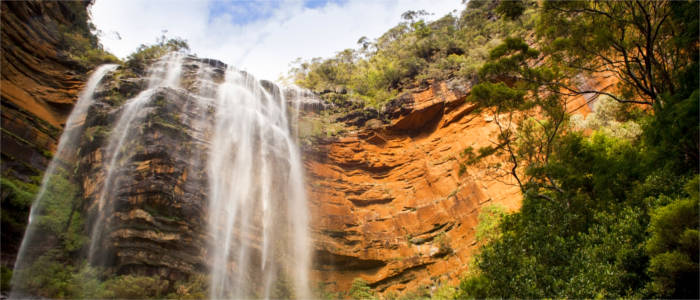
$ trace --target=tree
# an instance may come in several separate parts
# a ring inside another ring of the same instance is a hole
[[[666,205],[657,208],[652,212],[649,228],[651,235],[645,246],[650,257],[649,272],[652,278],[649,288],[655,297],[666,298],[692,298],[696,299],[699,297],[697,284],[700,277],[698,257],[700,240],[700,222],[698,218],[699,192],[700,177],[696,176],[694,180],[689,181],[686,186],[686,191],[689,197],[673,199]]]
[[[664,94],[675,94],[683,83],[679,76],[683,70],[697,62],[698,40],[698,1],[609,1],[595,0],[593,1],[545,1],[542,9],[538,33],[543,40],[542,45],[546,45],[545,50],[555,61],[572,73],[587,72],[601,74],[610,74],[620,81],[620,96],[593,90],[580,89],[566,86],[571,93],[588,93],[607,94],[621,102],[649,105],[656,110],[663,109],[666,104]]]
[[[565,73],[572,75],[586,73],[598,76],[612,76],[619,82],[616,93],[581,88],[573,81],[555,83],[568,94],[605,94],[620,102],[640,104],[655,112],[645,132],[645,137],[652,150],[657,153],[657,160],[673,164],[672,168],[697,170],[700,159],[698,155],[700,148],[698,90],[699,72],[698,61],[700,2],[696,1],[548,1],[544,3],[537,31],[545,54]],[[666,156],[672,156],[674,160],[665,160]]]
[[[558,141],[567,120],[566,107],[563,99],[552,82],[559,80],[558,74],[546,65],[530,66],[540,57],[540,52],[532,48],[521,39],[510,37],[490,52],[490,58],[479,71],[480,83],[473,87],[469,100],[478,104],[482,109],[490,111],[499,130],[495,148],[489,151],[483,151],[481,157],[492,154],[501,155],[509,162],[510,166],[504,166],[516,181],[523,194],[533,192],[539,197],[550,198],[544,193],[537,192],[540,188],[561,192],[557,185],[548,174],[542,172],[542,166],[546,165]]]
[[[657,210],[657,206],[679,197],[677,184],[698,173],[698,66],[697,2],[637,1],[588,1],[584,2],[545,2],[541,10],[537,41],[525,41],[516,37],[509,38],[490,52],[489,59],[479,71],[479,83],[473,87],[470,99],[484,111],[489,111],[499,130],[495,145],[480,150],[476,159],[494,154],[508,160],[504,167],[517,182],[523,194],[522,210],[502,218],[499,227],[500,235],[482,247],[476,261],[480,272],[462,281],[459,297],[547,298],[642,297],[696,297],[698,272],[698,204],[687,199]],[[644,108],[645,112],[630,114],[628,108],[591,134],[578,132],[570,126],[565,97],[589,93],[607,95],[618,102]],[[620,83],[616,92],[579,88],[575,77],[581,74],[599,76],[613,75]],[[611,125],[629,120],[642,125],[642,139],[635,133],[622,138],[604,134]],[[646,242],[648,233],[655,237]]]
[[[525,10],[525,5],[523,0],[502,0],[496,8],[496,12],[503,16],[512,20],[516,20],[522,15]]]

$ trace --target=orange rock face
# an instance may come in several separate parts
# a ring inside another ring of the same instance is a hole
[[[336,290],[348,290],[354,278],[361,277],[379,292],[411,290],[443,280],[455,283],[466,270],[476,244],[474,236],[480,207],[492,203],[499,203],[511,210],[518,209],[520,200],[519,190],[508,177],[499,178],[489,175],[486,169],[468,168],[460,173],[460,153],[467,147],[477,148],[492,144],[497,127],[484,116],[473,112],[474,106],[465,102],[467,91],[450,88],[448,83],[439,83],[424,91],[401,97],[401,111],[395,113],[390,124],[381,129],[364,129],[336,140],[320,144],[305,153],[306,164],[317,258],[314,265],[314,276]]]
[[[0,81],[2,133],[2,177],[27,182],[32,181],[31,177],[40,175],[48,164],[54,151],[64,123],[84,83],[87,71],[59,51],[61,38],[59,28],[74,26],[78,21],[69,6],[88,5],[83,3],[24,1],[2,1],[1,6],[1,46]],[[3,221],[2,250],[2,265],[12,265],[24,230],[23,225],[8,224]],[[5,206],[7,199],[3,198],[4,214],[9,208]]]

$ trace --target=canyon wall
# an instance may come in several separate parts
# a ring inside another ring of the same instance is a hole
[[[1,45],[0,94],[2,129],[1,165],[3,181],[2,202],[3,217],[2,226],[2,264],[11,266],[23,234],[29,203],[19,203],[16,193],[8,184],[15,186],[22,183],[37,182],[33,177],[41,175],[51,159],[66,119],[85,82],[89,68],[80,65],[63,51],[61,28],[68,28],[76,25],[87,26],[85,16],[88,2],[16,1],[2,1],[1,6],[2,25],[0,30],[2,41]],[[32,192],[26,190],[18,192]]]
[[[379,292],[411,291],[445,281],[454,284],[465,271],[476,248],[475,229],[480,211],[485,205],[498,204],[511,211],[519,208],[520,192],[511,178],[482,165],[462,167],[464,149],[493,145],[498,129],[488,112],[479,112],[466,100],[470,84],[456,80],[431,83],[429,87],[405,93],[390,103],[382,114],[388,124],[376,120],[368,121],[337,137],[317,139],[303,149],[314,242],[313,278],[336,290],[347,290],[355,278],[363,278]],[[105,245],[107,264],[118,273],[138,273],[162,276],[174,280],[206,271],[204,204],[207,184],[201,161],[191,159],[206,148],[196,123],[212,114],[195,105],[191,111],[182,108],[197,100],[181,90],[162,88],[143,112],[151,121],[143,124],[137,139],[145,143],[129,145],[133,150],[132,161],[121,173],[126,174],[109,200],[117,205],[111,220],[115,225]],[[69,26],[75,22],[74,10],[62,2],[2,2],[2,177],[28,182],[46,168],[68,115],[89,71],[60,51],[60,26]],[[114,122],[121,104],[144,88],[144,75],[122,69],[118,78],[111,76],[97,94],[98,104],[89,111],[80,151],[81,190],[88,212],[94,205],[97,191],[104,181],[105,156],[100,148],[108,133],[105,126]],[[2,263],[11,265],[23,231],[22,225],[6,224],[5,216],[13,196],[3,189]],[[209,64],[223,70],[222,63],[210,60],[191,60],[185,66],[185,89],[198,89],[191,85],[199,64]],[[588,111],[588,96],[572,99],[572,110]],[[598,86],[604,83],[587,80],[584,84]],[[173,114],[174,111],[189,111],[185,114]]]
[[[413,291],[421,287],[430,287],[440,281],[448,281],[454,284],[468,268],[470,258],[476,247],[475,230],[481,206],[497,203],[512,211],[519,207],[519,190],[509,177],[493,174],[487,169],[476,166],[460,170],[461,154],[468,146],[475,149],[493,144],[497,127],[487,114],[476,113],[473,105],[464,101],[469,92],[467,83],[453,81],[435,83],[425,90],[406,93],[388,105],[386,113],[390,124],[373,128],[363,126],[337,139],[323,140],[307,148],[305,154],[316,248],[315,276],[332,289],[347,290],[354,278],[364,278],[371,287],[381,292],[394,291]]]

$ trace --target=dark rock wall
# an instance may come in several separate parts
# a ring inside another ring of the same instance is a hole
[[[47,1],[1,1],[1,12],[0,92],[2,140],[1,157],[1,167],[3,180],[2,203],[2,265],[12,266],[23,233],[29,205],[26,200],[18,201],[17,193],[32,192],[31,185],[27,188],[19,187],[22,183],[36,184],[37,180],[32,177],[41,175],[50,160],[65,121],[86,79],[88,70],[78,64],[64,53],[59,28],[76,26],[87,26],[84,13],[89,2]],[[14,182],[19,191],[10,187],[6,182]]]
[[[188,89],[159,88],[140,112],[118,157],[118,167],[112,187],[106,193],[106,203],[113,208],[106,219],[107,224],[99,242],[100,256],[97,262],[120,274],[158,275],[173,280],[179,280],[206,270],[206,224],[207,182],[206,165],[208,125],[214,110],[190,93],[196,86],[192,85],[198,66],[196,60],[188,59],[184,66],[183,82]],[[112,76],[105,78],[105,84],[97,93],[94,105],[88,114],[81,146],[78,172],[85,201],[84,210],[89,218],[88,228],[95,226],[97,205],[107,172],[105,165],[109,163],[112,154],[104,152],[113,126],[122,111],[122,102],[129,100],[123,96],[137,94],[144,86],[144,78],[120,68],[115,73],[121,73],[118,80]]]

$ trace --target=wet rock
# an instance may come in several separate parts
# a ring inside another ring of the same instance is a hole
[[[370,120],[379,118],[379,112],[374,108],[369,107],[361,110],[356,110],[344,115],[337,118],[335,122],[343,122],[349,125],[354,126],[363,126]]]
[[[81,3],[72,3],[57,1],[2,1],[0,11],[2,23],[0,27],[1,37],[1,76],[0,82],[2,130],[2,161],[1,165],[3,177],[16,179],[23,182],[32,182],[32,177],[40,175],[47,166],[54,151],[66,119],[75,101],[87,78],[86,73],[89,71],[62,52],[61,33],[56,29],[60,26],[70,27],[76,25],[77,19],[70,8],[72,4],[80,7]],[[0,260],[3,266],[12,266],[24,231],[24,224],[7,224],[8,218],[3,217],[3,230],[0,254]],[[3,206],[3,214],[26,214],[26,212],[14,212]]]

